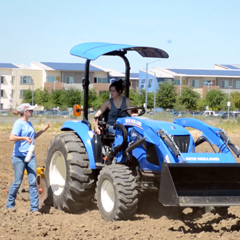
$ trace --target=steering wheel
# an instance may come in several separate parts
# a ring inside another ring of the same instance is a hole
[[[130,118],[131,116],[128,112],[128,110],[131,110],[135,109],[136,110],[141,109],[141,112],[136,116],[142,116],[145,112],[145,108],[143,107],[128,107],[130,108],[126,108],[120,111],[119,116],[120,117],[122,116],[120,115],[124,112],[126,112],[126,113]]]

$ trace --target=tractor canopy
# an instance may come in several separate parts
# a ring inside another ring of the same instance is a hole
[[[92,42],[88,43],[83,43],[75,46],[71,49],[70,54],[76,56],[81,57],[85,59],[91,60],[95,60],[99,57],[103,55],[116,55],[124,53],[124,54],[128,51],[135,51],[139,53],[142,57],[161,58],[169,58],[168,54],[164,51],[160,49],[151,47],[137,46],[130,45],[124,44],[116,44],[101,42]]]
[[[135,51],[139,53],[142,57],[155,58],[167,58],[170,56],[166,52],[158,48],[141,46],[137,46],[124,44],[117,44],[101,42],[91,42],[79,44],[75,46],[70,50],[70,54],[76,56],[86,59],[85,68],[85,76],[82,82],[83,87],[84,91],[84,118],[88,120],[88,95],[89,83],[90,83],[89,79],[89,75],[90,61],[95,60],[103,55],[112,56],[118,56],[122,58],[125,63],[125,82],[126,80],[125,96],[129,98],[130,74],[130,65],[128,60],[126,56],[125,56],[128,51]]]

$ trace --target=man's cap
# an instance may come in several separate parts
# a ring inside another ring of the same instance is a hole
[[[17,109],[17,112],[18,110],[19,114],[23,114],[23,112],[25,112],[27,110],[35,110],[35,106],[33,106],[28,103],[24,103],[20,105],[19,105]]]

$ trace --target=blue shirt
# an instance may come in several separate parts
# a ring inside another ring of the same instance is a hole
[[[21,137],[29,137],[32,139],[32,143],[30,144],[25,140],[17,141],[15,141],[13,152],[13,156],[26,156],[28,152],[28,150],[30,146],[32,144],[34,144],[34,139],[36,135],[36,133],[31,123],[32,122],[26,122],[21,119],[19,119],[14,123],[13,128],[11,134]],[[33,155],[34,157],[34,154]]]

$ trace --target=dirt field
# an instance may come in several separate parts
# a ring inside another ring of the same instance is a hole
[[[50,209],[42,208],[43,215],[39,216],[34,216],[29,213],[29,201],[17,200],[17,208],[16,212],[7,212],[5,206],[7,199],[7,186],[10,177],[13,177],[13,173],[11,161],[11,155],[13,147],[13,143],[8,140],[10,134],[4,133],[0,133],[0,164],[1,168],[0,179],[0,239],[84,239],[126,240],[130,239],[135,240],[139,239],[143,240],[176,239],[182,239],[186,240],[191,239],[222,239],[227,240],[240,239],[240,207],[230,207],[228,216],[221,217],[217,214],[207,213],[201,216],[198,212],[193,214],[190,208],[184,209],[181,214],[179,209],[163,207],[157,200],[157,195],[153,193],[146,194],[140,198],[139,208],[135,217],[130,221],[108,222],[102,220],[97,208],[96,203],[93,203],[90,208],[80,214],[68,214],[53,208]],[[55,134],[44,133],[36,142],[36,155],[39,167],[44,166],[44,160],[49,143]],[[239,135],[229,134],[231,140],[239,145]],[[203,146],[204,150],[208,150],[208,146]]]

